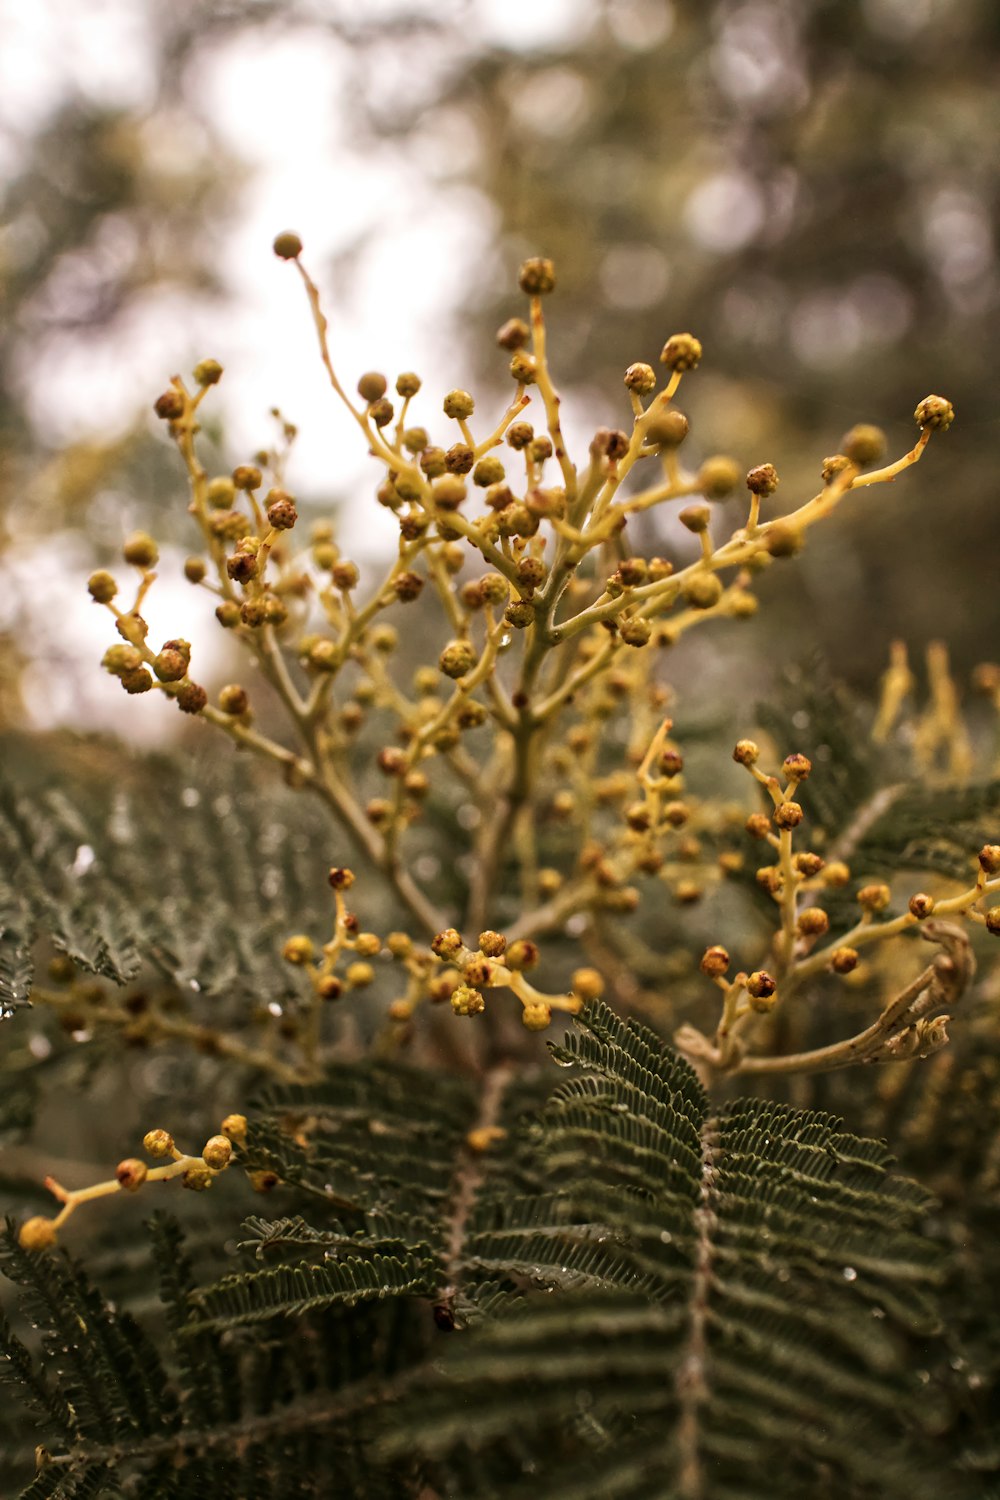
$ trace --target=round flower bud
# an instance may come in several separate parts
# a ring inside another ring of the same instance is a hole
[[[769,525],[765,539],[766,550],[772,557],[783,558],[797,555],[804,545],[804,536],[801,529],[792,525],[779,522]]]
[[[642,362],[637,362],[630,365],[625,371],[624,380],[627,389],[639,395],[649,395],[656,387],[656,374],[651,366]]]
[[[606,458],[612,462],[616,462],[627,455],[629,447],[629,440],[627,435],[621,430],[600,427],[596,432],[590,444],[590,454],[596,458]]]
[[[188,670],[189,658],[186,653],[165,646],[156,656],[153,661],[153,671],[160,682],[176,682],[184,678]]]
[[[335,890],[347,890],[353,887],[356,880],[356,876],[353,870],[347,867],[332,866],[329,870],[327,879],[331,888]]]
[[[865,886],[858,891],[856,898],[858,902],[867,912],[879,912],[884,910],[888,907],[891,897],[890,889],[885,883],[877,882]]]
[[[256,491],[260,486],[263,478],[260,468],[253,464],[237,465],[232,472],[232,483],[235,489],[246,492]]]
[[[598,998],[604,993],[605,983],[603,976],[596,969],[589,967],[583,967],[574,971],[571,977],[571,991],[583,1001],[590,1001]]]
[[[341,997],[343,989],[340,979],[333,975],[321,975],[315,981],[315,990],[320,999],[329,1002],[335,1001]]]
[[[996,935],[1000,936],[1000,905],[989,909],[985,915],[985,924],[988,932],[992,935]]]
[[[392,587],[398,599],[403,602],[411,602],[418,597],[424,585],[424,580],[417,574],[411,571],[406,571],[397,575],[392,582]]]
[[[700,961],[700,969],[707,977],[723,977],[729,969],[731,959],[728,951],[722,945],[712,945],[705,950]]]
[[[741,474],[740,468],[736,461],[726,456],[714,456],[705,460],[698,472],[697,483],[702,495],[707,499],[720,500],[731,494],[738,484]]]
[[[206,690],[201,685],[189,680],[181,681],[175,698],[178,708],[183,712],[189,714],[198,714],[207,706],[208,698]]]
[[[752,493],[762,497],[768,497],[775,492],[779,484],[779,478],[777,472],[772,464],[766,463],[749,470],[746,476],[746,486]]]
[[[632,616],[619,621],[619,636],[623,643],[634,648],[640,648],[646,645],[650,639],[652,632],[652,628],[649,621],[639,616]]]
[[[670,410],[653,416],[644,429],[647,442],[656,446],[673,449],[679,446],[688,436],[690,425],[688,418],[680,411]]]
[[[271,527],[276,530],[283,530],[293,528],[298,519],[298,515],[293,497],[280,491],[271,491],[268,497],[269,504],[266,511],[267,519]]]
[[[864,467],[882,458],[887,446],[885,433],[879,427],[868,424],[859,424],[846,433],[841,442],[841,453],[859,467]]]
[[[422,382],[419,376],[413,372],[402,372],[397,378],[395,384],[396,393],[402,398],[409,399],[416,395],[421,388]]]
[[[486,456],[476,464],[472,474],[474,484],[480,487],[485,488],[498,484],[505,478],[505,468],[501,461],[493,456]]]
[[[207,565],[202,558],[192,556],[185,560],[183,571],[186,579],[193,584],[200,584],[207,575]]]
[[[443,402],[443,410],[446,416],[458,420],[465,420],[472,416],[475,408],[474,398],[469,392],[459,389],[454,389],[445,395]]]
[[[121,672],[119,678],[126,692],[133,696],[151,690],[153,686],[153,678],[151,674],[144,666],[138,669]]]
[[[208,387],[216,384],[220,381],[223,374],[223,368],[219,362],[212,358],[207,358],[200,361],[194,368],[193,377],[196,383],[201,387]]]
[[[123,546],[123,557],[126,562],[142,568],[154,567],[159,557],[158,547],[154,539],[147,532],[137,531],[127,538]]]
[[[232,629],[238,626],[241,622],[241,607],[235,600],[226,600],[216,607],[215,615],[219,623],[223,628]]]
[[[216,1171],[221,1170],[229,1164],[232,1154],[232,1143],[225,1134],[212,1136],[206,1143],[202,1152],[202,1157],[207,1166]]]
[[[206,1166],[189,1168],[181,1175],[181,1185],[186,1189],[193,1191],[205,1191],[211,1187],[213,1180],[213,1174]]]
[[[426,429],[422,427],[412,427],[404,430],[401,435],[401,442],[408,452],[415,454],[421,454],[429,445],[429,436]]]
[[[315,952],[314,944],[308,935],[298,934],[287,939],[283,946],[282,955],[286,962],[296,966],[301,966],[307,964],[313,959]]]
[[[746,980],[746,987],[748,994],[755,998],[770,998],[776,993],[777,983],[773,976],[766,971],[753,971]]]
[[[219,690],[218,703],[221,710],[228,715],[235,717],[241,717],[249,710],[249,697],[245,689],[237,684],[227,684]]]
[[[138,1159],[124,1159],[119,1163],[115,1171],[115,1178],[122,1189],[129,1192],[135,1192],[142,1186],[148,1176],[148,1169],[145,1163]]]
[[[446,676],[453,679],[461,678],[475,666],[479,656],[471,642],[463,640],[456,640],[449,643],[439,655],[439,669]]]
[[[183,416],[186,405],[185,398],[182,392],[175,387],[170,387],[154,401],[154,411],[157,417],[163,420],[175,420]]]
[[[830,967],[836,974],[845,975],[851,973],[856,969],[859,962],[859,954],[856,949],[846,946],[841,946],[834,950],[830,957]]]
[[[91,574],[87,586],[90,594],[94,601],[100,604],[107,604],[118,594],[118,585],[113,576],[107,570],[98,570]]]
[[[447,928],[435,935],[431,943],[432,952],[446,961],[456,958],[464,945],[461,935],[455,928]]]
[[[277,1173],[268,1169],[261,1169],[249,1173],[248,1178],[254,1191],[260,1193],[268,1193],[280,1184],[281,1180]]]
[[[663,775],[672,778],[680,774],[684,764],[683,755],[675,748],[667,747],[660,754],[658,762],[659,769]]]
[[[787,830],[797,827],[802,821],[804,814],[801,805],[794,801],[785,801],[776,806],[773,815],[774,822],[780,829]]]
[[[388,399],[383,397],[372,402],[369,407],[369,416],[378,428],[383,428],[391,422],[394,416],[394,406]]]
[[[909,899],[908,905],[910,913],[918,920],[924,920],[932,914],[936,904],[933,897],[925,893],[917,893]]]
[[[825,484],[829,484],[840,474],[850,467],[851,461],[845,454],[838,454],[824,458],[821,470],[821,476]]]
[[[518,939],[508,944],[505,956],[505,963],[507,968],[516,971],[528,970],[536,967],[540,959],[540,953],[537,945],[531,939]]]
[[[294,260],[302,253],[303,245],[299,235],[293,231],[285,231],[278,234],[273,241],[273,252],[279,258],[287,260]]]
[[[521,1017],[523,1025],[530,1031],[540,1032],[546,1030],[551,1023],[552,1017],[551,1006],[542,1002],[530,1002],[524,1005]]]
[[[788,780],[798,782],[805,780],[811,772],[812,768],[811,761],[804,755],[800,753],[794,753],[787,756],[783,762],[782,767],[783,773]]]
[[[983,846],[978,855],[978,862],[982,871],[988,875],[995,875],[1000,873],[1000,845],[994,844],[988,844]]]
[[[819,936],[825,934],[829,929],[829,917],[823,909],[816,907],[809,907],[800,912],[797,921],[797,931],[804,936]]]
[[[448,473],[432,481],[432,499],[438,507],[448,510],[457,509],[467,497],[467,487],[464,480],[459,475],[452,473]]]
[[[723,593],[723,586],[716,574],[708,572],[699,572],[683,582],[681,592],[685,602],[693,608],[702,609],[709,609],[718,603]]]
[[[473,449],[463,441],[450,446],[445,455],[445,468],[449,474],[462,476],[470,472],[476,459]]]
[[[521,349],[530,341],[530,328],[521,318],[512,318],[506,322],[497,330],[496,339],[498,346],[511,352]]]
[[[226,1116],[221,1123],[221,1133],[232,1141],[239,1145],[245,1142],[249,1123],[244,1115],[237,1113],[233,1113]]]
[[[539,296],[549,294],[554,290],[556,282],[555,269],[552,260],[544,257],[532,257],[522,263],[519,270],[518,281],[521,291],[530,296]]]
[[[746,766],[754,765],[758,761],[760,754],[759,746],[751,739],[739,739],[733,751],[733,760],[739,764]]]
[[[707,505],[695,504],[682,508],[678,514],[678,519],[691,533],[700,534],[707,531],[711,517],[711,513]]]
[[[825,866],[823,873],[823,884],[835,888],[842,888],[850,882],[851,872],[847,864],[841,861],[833,861]]]
[[[393,958],[404,959],[412,953],[413,943],[408,934],[398,931],[388,933],[386,940],[386,947]]]
[[[798,873],[808,878],[815,876],[823,869],[824,861],[820,856],[812,852],[805,851],[793,856],[793,866]]]
[[[673,371],[688,371],[697,368],[703,352],[701,342],[690,333],[679,333],[671,336],[664,346],[660,356],[660,361]]]
[[[509,446],[516,451],[525,450],[534,438],[534,427],[526,421],[519,421],[513,423],[507,431],[506,440]]]
[[[498,958],[502,956],[507,946],[507,940],[503,935],[493,930],[487,930],[479,934],[478,942],[480,949],[487,958]]]
[[[136,647],[122,643],[109,647],[102,659],[102,664],[108,672],[119,677],[124,673],[137,671],[142,665],[142,656]]]
[[[330,571],[332,581],[337,588],[343,591],[348,592],[355,588],[360,580],[360,572],[357,565],[353,561],[347,560],[340,560],[334,564]]]
[[[469,1017],[482,1013],[485,1009],[485,1002],[481,993],[468,985],[461,982],[452,992],[450,998],[451,1006],[455,1015]]]
[[[22,1249],[31,1252],[38,1252],[53,1246],[57,1239],[57,1231],[53,1220],[42,1216],[35,1216],[26,1220],[20,1227],[18,1233],[18,1243]]]
[[[955,413],[951,403],[946,399],[936,395],[929,395],[919,403],[914,413],[914,418],[920,428],[945,431],[952,425]]]
[[[143,1148],[147,1153],[155,1158],[163,1158],[171,1154],[175,1147],[174,1139],[170,1133],[161,1129],[155,1129],[146,1133],[143,1138]]]
[[[511,359],[509,367],[510,374],[520,385],[531,385],[535,383],[537,378],[537,362],[534,357],[523,350],[515,351]]]

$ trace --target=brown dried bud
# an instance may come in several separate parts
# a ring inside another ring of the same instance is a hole
[[[766,971],[753,971],[746,980],[746,987],[748,994],[754,998],[770,998],[776,993],[777,983],[773,976]]]
[[[397,575],[392,582],[393,589],[398,599],[403,602],[411,602],[418,597],[424,585],[424,580],[417,574],[411,571],[407,571]]]
[[[185,677],[189,664],[189,654],[166,646],[156,656],[153,661],[153,671],[160,682],[176,682]]]
[[[629,447],[629,440],[627,435],[621,430],[600,427],[595,433],[590,445],[590,454],[596,458],[606,458],[612,462],[616,462],[627,455]]]
[[[513,423],[507,431],[506,440],[509,446],[516,451],[520,451],[528,447],[534,438],[534,427],[526,421],[519,421]]]
[[[759,758],[760,752],[758,745],[750,739],[739,739],[733,751],[733,760],[744,766],[753,766]]]
[[[503,349],[513,352],[523,348],[530,340],[530,329],[526,322],[519,318],[512,318],[505,322],[498,330],[496,336],[496,343]]]
[[[829,929],[829,917],[823,909],[816,907],[805,908],[800,914],[796,923],[798,932],[804,936],[819,936],[825,934]]]
[[[182,681],[174,698],[178,707],[182,712],[189,714],[199,714],[205,707],[208,701],[207,691],[200,685],[191,681]]]
[[[771,832],[771,822],[765,813],[757,812],[748,817],[744,826],[747,833],[756,838],[765,838]]]
[[[1000,935],[1000,905],[989,909],[985,915],[985,924],[988,932],[992,935]]]
[[[695,504],[682,508],[678,514],[678,519],[691,533],[700,534],[707,531],[711,517],[711,513],[707,505]]]
[[[268,521],[271,527],[277,530],[283,530],[293,528],[298,519],[298,515],[293,497],[281,491],[273,490],[268,497],[269,502],[266,513]]]
[[[549,294],[554,290],[556,282],[555,269],[552,260],[544,257],[533,257],[522,263],[519,272],[518,281],[521,291],[530,296],[539,296]]]
[[[153,407],[156,416],[162,420],[175,420],[183,416],[186,408],[186,402],[183,393],[175,387],[171,386],[160,395],[156,400]]]
[[[285,231],[278,234],[273,241],[273,253],[279,258],[286,260],[294,260],[302,253],[303,245],[300,236],[293,231]]]
[[[936,904],[933,897],[925,893],[916,893],[910,899],[908,905],[910,913],[918,920],[924,920],[932,914]]]
[[[772,464],[766,463],[749,470],[746,476],[747,487],[752,493],[762,497],[767,497],[775,492],[779,484],[779,478],[776,470]]]
[[[248,492],[256,491],[261,485],[263,478],[260,468],[255,465],[238,465],[232,472],[232,482],[236,490]]]
[[[978,855],[978,862],[983,872],[990,876],[1000,873],[1000,845],[994,844],[988,844],[983,846]]]

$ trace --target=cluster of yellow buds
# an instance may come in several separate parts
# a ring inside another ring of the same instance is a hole
[[[193,1191],[205,1191],[231,1165],[235,1151],[245,1146],[248,1127],[245,1115],[233,1113],[222,1120],[219,1133],[209,1138],[198,1155],[188,1155],[179,1150],[171,1133],[159,1127],[148,1131],[143,1138],[143,1149],[150,1157],[166,1162],[161,1166],[150,1167],[140,1158],[126,1158],[119,1163],[112,1179],[85,1188],[69,1190],[49,1176],[44,1183],[63,1207],[55,1217],[33,1216],[20,1225],[18,1236],[21,1247],[35,1252],[56,1245],[60,1229],[81,1204],[121,1192],[135,1193],[148,1184],[179,1179],[183,1187]]]
[[[901,1060],[935,1050],[946,1042],[946,1016],[926,1013],[933,1005],[956,1000],[971,974],[971,962],[958,920],[965,920],[1000,936],[1000,907],[989,904],[1000,892],[1000,845],[985,844],[978,854],[976,880],[958,893],[936,896],[920,890],[909,897],[905,911],[891,917],[892,891],[884,881],[855,881],[847,862],[793,845],[805,815],[796,793],[812,772],[810,759],[798,752],[785,756],[779,776],[759,769],[760,749],[751,739],[740,739],[733,750],[734,761],[746,768],[771,799],[771,813],[755,812],[745,821],[747,834],[771,847],[775,859],[757,869],[756,880],[777,905],[779,917],[767,970],[741,971],[729,980],[730,955],[720,943],[705,949],[700,970],[723,991],[722,1013],[712,1042],[692,1026],[682,1027],[674,1039],[691,1058],[720,1071],[800,1071],[838,1067],[857,1062]],[[861,961],[862,949],[898,936],[914,927],[924,927],[924,935],[947,951],[912,993],[903,991],[907,1003],[891,1002],[874,1025],[856,1037],[812,1053],[759,1056],[749,1050],[755,1016],[767,1015],[781,1001],[788,1005],[807,983],[826,973],[860,982],[868,976]],[[844,934],[827,941],[832,921],[822,902],[825,893],[847,889],[853,882],[860,917]],[[945,987],[942,977],[947,971],[952,982]]]

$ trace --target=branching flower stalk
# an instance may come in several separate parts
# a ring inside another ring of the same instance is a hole
[[[224,372],[209,358],[194,370],[194,390],[177,375],[155,404],[183,460],[203,552],[187,559],[185,576],[217,599],[216,619],[248,651],[287,715],[287,743],[257,728],[250,695],[238,682],[223,687],[215,704],[191,674],[191,645],[177,638],[154,650],[141,609],[156,577],[157,543],[143,532],[127,539],[123,557],[139,573],[134,597],[123,609],[116,580],[103,569],[90,578],[90,595],[110,612],[122,641],[105,654],[104,665],[132,695],[158,690],[245,749],[278,763],[289,783],[319,796],[365,863],[385,879],[422,940],[440,934],[458,914],[440,911],[411,866],[409,831],[432,789],[470,798],[478,811],[463,927],[474,932],[502,926],[510,936],[533,939],[601,909],[630,909],[632,873],[659,874],[657,793],[641,786],[650,821],[629,824],[642,856],[596,850],[585,833],[570,869],[539,868],[534,834],[539,818],[575,818],[587,803],[564,747],[597,745],[612,702],[634,690],[655,701],[650,658],[705,620],[750,617],[758,606],[751,587],[758,570],[801,549],[808,532],[855,489],[892,481],[922,456],[933,430],[946,430],[954,416],[947,400],[929,396],[917,406],[918,441],[903,457],[877,468],[885,443],[878,429],[860,425],[845,436],[841,453],[824,461],[820,491],[783,517],[761,515],[780,483],[773,464],[758,464],[745,475],[750,504],[744,522],[719,540],[720,502],[738,486],[740,467],[729,457],[708,457],[691,473],[680,462],[690,424],[674,400],[703,353],[693,334],[674,334],[662,348],[665,383],[643,362],[624,372],[631,427],[598,429],[582,465],[567,452],[549,359],[544,301],[555,289],[555,270],[544,257],[525,261],[519,276],[530,319],[511,318],[497,333],[508,356],[515,391],[502,414],[477,438],[473,396],[453,389],[441,405],[452,432],[437,442],[409,416],[422,382],[409,371],[395,380],[398,411],[380,371],[361,375],[354,400],[337,372],[318,288],[303,264],[301,240],[289,231],[274,241],[277,257],[294,264],[303,282],[324,368],[335,396],[347,408],[382,475],[375,498],[397,518],[399,549],[382,576],[363,588],[358,565],[341,553],[329,523],[317,522],[305,547],[292,545],[299,511],[282,478],[295,429],[282,419],[282,449],[213,477],[204,468],[197,443],[201,404]],[[446,636],[435,663],[419,669],[409,690],[393,667],[400,634],[393,620],[424,595],[436,601]],[[629,519],[685,498],[678,517],[698,542],[695,560],[630,555]],[[367,796],[353,741],[373,711],[396,723],[370,770],[386,778],[386,795]],[[521,870],[520,910],[514,908],[502,872],[512,849]],[[791,895],[784,911],[784,951],[791,952]],[[493,735],[484,753],[475,732],[486,724]],[[641,486],[635,476],[643,464],[659,471]],[[314,979],[331,979],[328,952]],[[523,419],[534,402],[537,425]]]

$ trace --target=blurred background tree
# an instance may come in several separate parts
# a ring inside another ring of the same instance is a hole
[[[48,0],[37,23],[73,60],[32,109],[8,88],[0,128],[7,173],[0,269],[6,312],[0,337],[0,536],[44,539],[60,590],[119,542],[124,512],[133,525],[154,505],[161,536],[167,498],[180,494],[172,458],[147,417],[164,375],[206,352],[194,340],[254,318],[254,299],[234,246],[266,198],[264,179],[289,181],[285,203],[301,222],[341,323],[360,305],[376,361],[417,358],[430,390],[437,365],[447,385],[477,378],[499,385],[505,362],[490,354],[489,331],[511,308],[512,269],[526,251],[553,254],[561,272],[552,339],[577,422],[623,420],[606,396],[632,359],[652,359],[674,328],[693,328],[706,344],[706,363],[690,394],[691,449],[779,463],[781,509],[814,486],[819,462],[857,419],[885,424],[893,452],[910,445],[914,401],[933,388],[953,399],[960,419],[946,458],[922,467],[906,491],[845,507],[830,536],[763,582],[767,611],[754,627],[784,655],[824,642],[842,673],[869,687],[892,638],[949,640],[961,673],[984,656],[997,627],[991,449],[998,432],[991,358],[1000,332],[997,254],[1000,13],[988,0],[715,0],[547,0],[523,15],[497,0],[386,0],[360,17],[346,0],[294,5],[186,3],[130,17],[142,65],[109,90],[101,60],[60,0]],[[669,670],[756,692],[768,682],[768,655],[738,627]],[[24,595],[11,590],[0,616],[0,713],[14,714],[20,662],[59,655],[40,627],[24,635]],[[368,502],[330,440],[291,476],[297,490]],[[322,91],[336,129],[318,133],[305,96]],[[248,90],[238,59],[254,45],[265,59]],[[303,363],[295,351],[266,374],[275,388]],[[424,310],[420,344],[398,326],[415,303]],[[49,659],[46,693],[81,663]],[[669,517],[656,516],[666,546],[684,541]],[[184,508],[174,505],[171,526],[183,546]],[[314,359],[304,375],[325,398]]]

